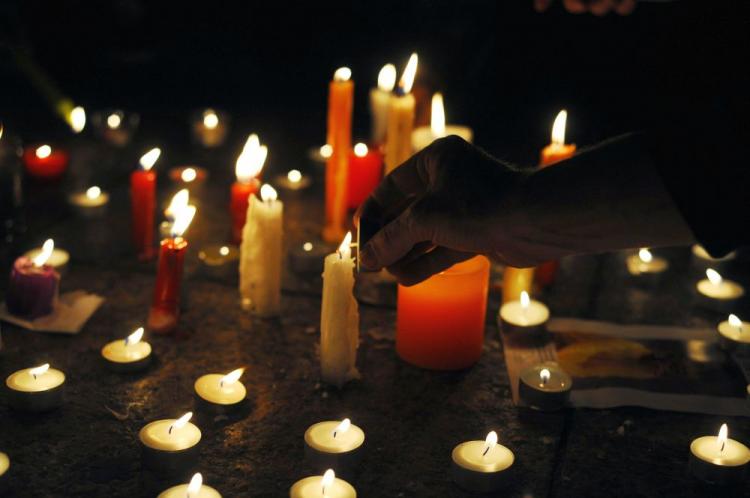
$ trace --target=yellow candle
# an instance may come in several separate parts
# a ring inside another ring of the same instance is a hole
[[[170,419],[158,420],[150,423],[143,427],[139,433],[139,439],[146,446],[152,449],[164,452],[171,452],[182,451],[196,446],[200,441],[201,437],[201,433],[200,429],[189,421],[192,416],[192,412],[189,412],[178,419]]]
[[[484,493],[494,491],[503,485],[507,480],[505,475],[511,469],[515,459],[513,452],[506,447],[497,443],[498,439],[496,432],[491,431],[484,441],[480,440],[469,441],[457,445],[452,452],[452,462],[451,475],[454,482],[463,488],[471,491]]]
[[[415,115],[415,100],[411,92],[418,64],[418,57],[415,52],[410,58],[398,85],[396,93],[390,97],[387,119],[385,153],[385,173],[386,175],[409,158],[412,154],[411,138],[413,130]]]
[[[522,292],[531,293],[534,276],[534,268],[518,268],[507,266],[504,271],[502,289],[502,302],[505,303],[511,301],[515,301],[519,300]]]
[[[102,357],[107,361],[107,365],[115,371],[128,372],[138,371],[148,366],[152,349],[149,343],[141,340],[145,329],[141,327],[137,329],[125,339],[113,341],[107,344],[102,348],[101,353]]]
[[[196,394],[202,399],[209,403],[225,406],[235,405],[243,401],[246,396],[246,389],[244,385],[239,379],[244,371],[242,367],[225,375],[221,374],[209,374],[202,376],[196,380],[194,387]]]
[[[737,299],[744,295],[744,288],[739,284],[733,281],[724,279],[720,274],[713,269],[710,268],[706,270],[706,279],[700,280],[696,285],[698,292],[702,295],[715,300],[724,301]]]
[[[697,477],[705,481],[724,484],[741,480],[744,476],[750,459],[750,449],[741,442],[728,438],[728,426],[723,423],[717,436],[704,436],[693,440],[690,446],[690,471]]]

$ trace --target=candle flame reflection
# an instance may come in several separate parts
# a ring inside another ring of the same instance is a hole
[[[35,154],[37,158],[41,159],[45,159],[51,155],[52,151],[51,147],[48,145],[42,145],[35,150]]]
[[[161,149],[157,147],[152,149],[146,153],[140,158],[139,163],[144,171],[148,171],[152,168],[161,155]]]
[[[324,474],[321,481],[322,493],[325,497],[327,487],[328,488],[334,482],[335,478],[335,473],[333,469],[328,469]]]
[[[124,341],[126,346],[136,344],[140,342],[144,334],[144,328],[140,327],[137,329],[128,336],[126,338]]]
[[[706,275],[711,284],[715,285],[719,285],[722,283],[723,279],[721,275],[716,271],[710,268],[706,270]]]
[[[567,116],[567,110],[561,110],[556,117],[553,124],[551,136],[551,143],[559,145],[565,145],[565,136]]]
[[[354,147],[354,155],[361,158],[364,157],[368,154],[368,148],[366,144],[362,143],[357,143]]]
[[[220,383],[220,387],[230,386],[237,382],[244,372],[244,368],[238,368],[227,374],[221,378]]]
[[[378,87],[381,91],[388,92],[388,93],[392,92],[395,86],[397,74],[396,67],[392,64],[388,63],[383,66],[378,74]]]
[[[41,267],[46,263],[52,254],[54,247],[54,243],[53,239],[47,239],[43,244],[41,252],[32,260],[32,264],[37,267]]]
[[[416,73],[418,64],[418,56],[416,53],[412,53],[406,66],[401,78],[399,82],[399,87],[403,94],[407,94],[411,92],[415,78]]]
[[[309,252],[312,251],[313,247],[313,244],[310,242],[305,242],[303,245],[303,249],[305,252]]]
[[[651,252],[646,248],[641,248],[639,251],[638,255],[640,260],[644,263],[648,263],[652,262],[653,258],[653,256]]]
[[[250,134],[241,153],[237,159],[236,164],[235,171],[237,179],[240,183],[250,183],[262,170],[267,157],[268,150],[265,145],[261,145],[257,134]]]
[[[717,442],[720,448],[719,449],[720,452],[723,452],[727,441],[728,435],[728,427],[725,422],[720,428],[717,439]]]
[[[229,247],[225,246],[223,246],[219,249],[219,253],[223,256],[227,256],[229,253],[230,252]]]
[[[187,498],[198,497],[202,487],[203,478],[201,473],[197,473],[193,475],[187,488]]]
[[[277,200],[278,196],[277,192],[272,186],[268,184],[264,184],[260,190],[261,200],[264,202],[272,202]]]
[[[497,445],[498,439],[498,434],[494,431],[490,431],[486,436],[484,449],[482,455],[484,457]]]
[[[39,376],[44,374],[45,373],[49,370],[50,366],[48,363],[35,367],[28,370],[29,374],[33,376],[36,379],[38,375]]]
[[[350,80],[352,73],[350,68],[346,67],[341,67],[336,70],[332,79],[336,82],[345,82]]]
[[[728,317],[728,323],[733,327],[737,328],[741,330],[743,325],[742,321],[738,316],[734,314],[730,314]]]
[[[193,413],[191,412],[187,412],[182,416],[178,419],[173,422],[170,426],[168,432],[171,436],[173,430],[178,430],[184,427],[189,421],[192,417]]]
[[[433,135],[441,137],[445,135],[446,131],[446,122],[443,97],[440,92],[436,92],[432,97],[431,106],[431,128]]]
[[[337,425],[333,432],[333,438],[336,438],[339,433],[343,434],[344,433],[348,431],[351,426],[351,422],[349,418],[345,418]]]

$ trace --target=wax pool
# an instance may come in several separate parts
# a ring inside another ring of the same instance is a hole
[[[486,257],[477,256],[429,278],[425,281],[412,287],[398,286],[396,349],[402,359],[419,367],[440,370],[454,370],[467,368],[480,359],[483,344],[490,264]]]

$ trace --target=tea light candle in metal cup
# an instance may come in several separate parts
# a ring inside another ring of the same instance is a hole
[[[46,412],[57,408],[62,404],[65,380],[65,374],[59,370],[51,368],[49,364],[44,364],[37,367],[17,371],[6,378],[6,386],[8,390],[8,399],[10,407],[20,411],[35,412]]]
[[[167,419],[154,421],[144,426],[139,433],[139,439],[142,451],[142,461],[145,467],[153,471],[172,475],[189,469],[197,463],[201,433],[200,429],[189,421],[192,416],[192,412],[188,412],[178,419]]]
[[[203,247],[199,250],[198,257],[202,264],[201,268],[204,274],[219,278],[237,278],[239,255],[239,250],[237,246],[231,245],[211,245]]]
[[[666,259],[655,255],[647,248],[642,248],[635,254],[629,255],[626,260],[627,269],[630,275],[638,278],[639,281],[646,282],[654,282],[660,278],[664,273],[668,269],[669,265]]]
[[[727,320],[723,321],[718,325],[719,339],[723,348],[729,351],[736,351],[745,354],[750,354],[750,323],[742,320],[735,314],[730,314]]]
[[[97,186],[92,186],[85,191],[72,194],[68,199],[69,203],[75,212],[79,215],[86,218],[94,218],[104,216],[109,200],[109,194]]]
[[[196,407],[203,411],[208,411],[218,413],[225,413],[238,409],[246,398],[247,392],[243,383],[239,380],[244,371],[244,368],[239,368],[227,374],[210,374],[204,375],[197,379],[194,385],[196,400]]]
[[[292,246],[289,251],[289,260],[292,270],[297,273],[322,273],[324,265],[324,258],[332,252],[329,247],[321,241],[306,241],[300,244],[298,243]]]
[[[204,484],[203,483],[202,473],[195,473],[188,484],[181,484],[170,488],[159,494],[157,498],[221,498],[220,492],[211,487]]]
[[[521,372],[519,379],[519,396],[522,401],[531,408],[543,411],[553,411],[561,409],[567,405],[572,385],[572,379],[556,362],[545,362],[526,369]]]
[[[750,449],[741,442],[728,438],[728,425],[723,423],[717,436],[703,436],[692,441],[690,446],[689,469],[692,475],[703,481],[715,484],[736,484],[745,480],[750,464]]]
[[[105,345],[101,350],[101,354],[105,361],[106,366],[111,370],[120,373],[131,373],[141,371],[145,369],[150,365],[152,349],[148,342],[142,341],[144,331],[143,327],[140,327],[124,339],[113,341]]]
[[[6,493],[8,488],[10,478],[9,474],[10,464],[10,460],[7,454],[3,452],[0,452],[0,493]]]
[[[351,423],[350,419],[346,418],[341,421],[325,421],[317,423],[309,427],[304,434],[305,448],[305,457],[308,463],[316,470],[322,471],[328,468],[338,469],[342,474],[353,474],[362,458],[365,435],[361,428]]]
[[[311,180],[309,176],[302,174],[298,169],[292,169],[285,175],[281,176],[277,176],[274,183],[279,187],[286,190],[297,191],[307,188],[311,184]]]
[[[725,279],[713,268],[706,269],[706,278],[699,281],[696,285],[700,304],[713,309],[720,310],[725,310],[735,304],[745,293],[744,289],[739,283]]]
[[[289,498],[356,498],[357,494],[353,486],[346,481],[336,477],[335,473],[332,469],[328,469],[323,475],[312,476],[299,480],[290,488]]]
[[[498,444],[498,437],[496,431],[491,431],[484,441],[480,440],[469,441],[457,445],[452,452],[452,462],[450,474],[452,479],[457,485],[466,490],[479,493],[487,493],[496,491],[509,483],[512,479],[512,471],[515,458],[514,453],[506,447]]]
[[[500,309],[501,329],[503,333],[517,338],[531,341],[540,339],[545,336],[545,327],[550,315],[548,307],[541,302],[531,299],[527,291],[522,291],[518,300],[510,301],[503,304]]]

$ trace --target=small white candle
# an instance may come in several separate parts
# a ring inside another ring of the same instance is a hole
[[[456,446],[452,452],[452,460],[451,475],[454,481],[461,487],[470,491],[483,493],[495,491],[509,480],[508,472],[512,469],[515,458],[513,452],[505,446],[498,444],[498,437],[495,431],[491,431],[484,440],[475,440],[462,443]]]
[[[696,286],[699,293],[704,296],[714,300],[723,301],[729,301],[737,299],[744,295],[744,288],[739,284],[733,281],[724,279],[716,270],[710,268],[706,270],[706,278],[699,281]]]
[[[144,426],[139,433],[139,440],[141,444],[143,461],[144,465],[153,470],[172,474],[193,466],[197,460],[198,454],[198,446],[202,435],[200,429],[189,421],[192,416],[192,412],[188,412],[178,419],[167,419],[154,421]]]
[[[538,301],[530,299],[529,294],[525,291],[521,291],[519,300],[515,301],[510,301],[502,305],[500,309],[500,315],[503,321],[509,324],[519,327],[535,327],[545,324],[549,318],[549,310],[547,306]]]
[[[356,498],[357,494],[355,489],[346,481],[335,477],[335,473],[332,469],[328,469],[322,476],[313,476],[302,479],[296,482],[290,489],[290,498]]]
[[[100,216],[105,212],[109,199],[109,194],[97,186],[90,186],[87,190],[72,194],[68,199],[69,203],[78,214],[84,217],[95,217]]]
[[[195,393],[200,399],[209,404],[223,409],[235,407],[243,401],[246,397],[247,392],[243,383],[239,380],[244,371],[244,368],[239,368],[227,374],[210,374],[204,375],[197,379],[194,385]]]
[[[377,80],[377,87],[370,89],[370,96],[371,130],[371,140],[373,144],[384,144],[387,125],[387,115],[390,96],[395,86],[397,74],[395,66],[389,63],[384,65],[379,72]]]
[[[521,372],[519,379],[519,397],[529,406],[536,409],[547,411],[562,409],[567,403],[572,385],[572,378],[555,362],[546,362],[531,367]]]
[[[44,364],[36,367],[20,370],[13,373],[6,380],[6,385],[9,390],[9,400],[11,407],[19,410],[35,412],[47,411],[59,407],[62,402],[62,397],[65,380],[65,374],[59,370],[51,368],[49,364]]]
[[[281,273],[283,253],[282,241],[283,225],[283,203],[277,199],[277,192],[268,184],[261,186],[261,200],[254,195],[250,196],[246,220],[242,233],[242,241],[240,249],[239,278],[239,287],[243,308],[258,316],[274,316],[280,314],[281,300]]]
[[[361,460],[362,454],[361,450],[365,440],[364,431],[359,427],[351,423],[349,418],[339,421],[326,421],[317,423],[309,427],[304,435],[305,447],[305,455],[309,463],[314,466],[316,470],[323,470],[327,468],[335,468],[342,472],[350,472],[354,470]]]
[[[355,265],[351,253],[351,232],[347,234],[337,252],[327,256],[324,263],[321,317],[321,331],[320,354],[322,380],[341,388],[347,381],[360,377],[356,367],[356,355],[359,342],[359,315],[357,302],[353,295]]]
[[[738,441],[728,438],[728,426],[723,423],[717,436],[704,436],[693,440],[690,446],[691,457],[690,462],[690,469],[695,476],[705,481],[717,483],[727,483],[743,479],[750,459],[750,449]]]
[[[750,323],[742,320],[735,314],[730,314],[727,320],[721,322],[717,327],[722,345],[727,349],[731,350],[738,349],[742,351],[750,351]]]
[[[113,341],[105,345],[101,350],[101,354],[109,368],[115,371],[126,373],[142,370],[149,365],[152,350],[151,346],[148,342],[142,341],[144,331],[143,327],[140,327],[124,339]]]
[[[188,484],[183,484],[172,487],[159,494],[157,498],[221,498],[220,492],[211,487],[204,484],[203,483],[202,473],[195,473]]]
[[[441,93],[435,93],[432,98],[431,119],[431,125],[419,127],[412,132],[412,146],[415,153],[430,145],[435,140],[439,138],[451,135],[456,135],[471,143],[473,139],[473,133],[472,129],[466,126],[452,125],[446,125],[443,97]]]
[[[646,274],[660,274],[667,270],[669,266],[667,260],[658,256],[654,256],[652,252],[646,248],[641,248],[638,253],[628,256],[626,262],[628,271],[631,275],[638,276]]]

